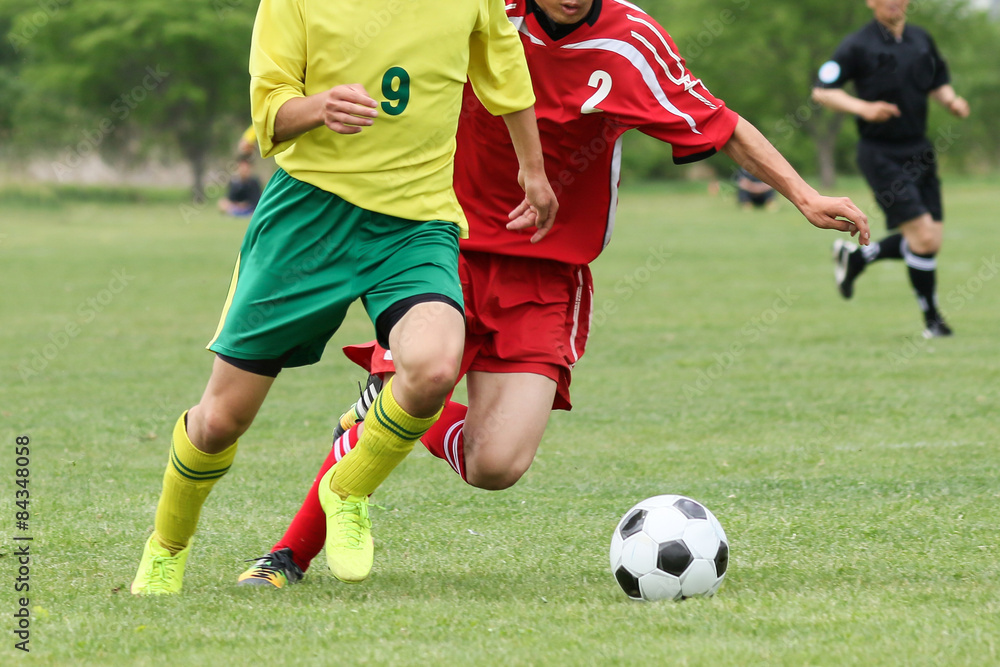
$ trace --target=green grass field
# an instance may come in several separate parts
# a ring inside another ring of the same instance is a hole
[[[2,469],[0,489],[0,664],[15,664],[17,536],[31,535],[29,660],[46,665],[385,665],[987,665],[1000,663],[1000,501],[998,311],[994,182],[946,182],[947,226],[938,293],[957,337],[930,342],[920,339],[921,320],[901,263],[870,266],[850,303],[835,294],[829,251],[835,233],[813,230],[787,203],[775,213],[739,212],[733,203],[684,187],[645,187],[623,191],[613,245],[593,266],[597,285],[594,330],[574,382],[574,412],[554,414],[535,464],[518,485],[502,493],[473,490],[419,446],[375,496],[376,565],[364,585],[343,586],[326,573],[322,555],[301,584],[279,591],[236,588],[243,561],[269,550],[298,506],[327,447],[334,418],[354,398],[360,374],[338,353],[338,344],[371,338],[370,325],[357,307],[319,365],[282,374],[228,476],[217,485],[204,511],[181,597],[137,600],[127,591],[152,521],[173,421],[200,397],[212,358],[202,347],[214,332],[245,223],[161,199],[150,203],[14,198],[0,204]],[[728,578],[716,598],[652,604],[628,601],[608,571],[607,553],[612,529],[632,503],[659,493],[689,494],[712,508],[729,534],[732,558]],[[30,435],[30,529],[15,528],[15,437]],[[862,184],[845,180],[842,185],[872,216],[876,240],[885,228]]]

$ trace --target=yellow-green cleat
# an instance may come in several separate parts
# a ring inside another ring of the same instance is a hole
[[[175,555],[171,555],[168,550],[160,546],[152,534],[146,543],[136,576],[131,585],[131,593],[137,595],[151,595],[174,594],[179,593],[182,587],[185,564],[190,552],[190,545]]]
[[[336,578],[345,583],[358,583],[369,577],[373,564],[373,542],[371,534],[371,522],[369,514],[369,503],[367,497],[350,496],[346,499],[341,499],[330,487],[335,465],[324,476],[319,485],[319,501],[326,515],[327,527],[325,546],[327,561],[331,571]]]

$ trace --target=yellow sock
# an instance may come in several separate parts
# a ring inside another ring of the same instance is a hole
[[[441,414],[441,409],[430,418],[417,418],[406,413],[396,401],[392,393],[392,378],[376,398],[366,417],[364,430],[357,444],[336,466],[331,482],[331,489],[343,498],[350,495],[366,496],[375,491],[391,472],[409,453],[418,439],[431,427]]]
[[[197,449],[191,442],[186,432],[186,412],[179,419],[174,428],[169,459],[163,479],[163,489],[158,503],[155,521],[155,536],[158,543],[172,553],[176,553],[187,546],[196,529],[202,505],[217,480],[227,472],[233,461],[237,450],[237,442],[218,454],[207,454]]]

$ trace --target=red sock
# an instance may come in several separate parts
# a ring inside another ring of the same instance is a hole
[[[283,536],[273,548],[271,552],[284,548],[291,548],[294,562],[305,572],[312,561],[324,546],[326,534],[326,518],[318,497],[318,485],[326,472],[358,443],[358,426],[357,424],[334,443],[303,503]]]
[[[467,406],[449,400],[444,407],[441,417],[420,440],[431,454],[448,462],[455,471],[465,480],[464,441],[464,430],[465,418],[468,410]]]

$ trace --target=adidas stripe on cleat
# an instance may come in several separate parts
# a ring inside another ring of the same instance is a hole
[[[300,568],[294,562],[291,549],[284,548],[254,559],[247,559],[255,563],[239,576],[237,584],[243,586],[272,586],[279,589],[286,585],[296,583],[302,579],[304,574]]]
[[[364,420],[372,404],[383,386],[383,381],[379,376],[370,374],[363,388],[359,383],[360,396],[357,402],[346,412],[340,418],[333,434],[333,440],[335,441],[356,424]]]

